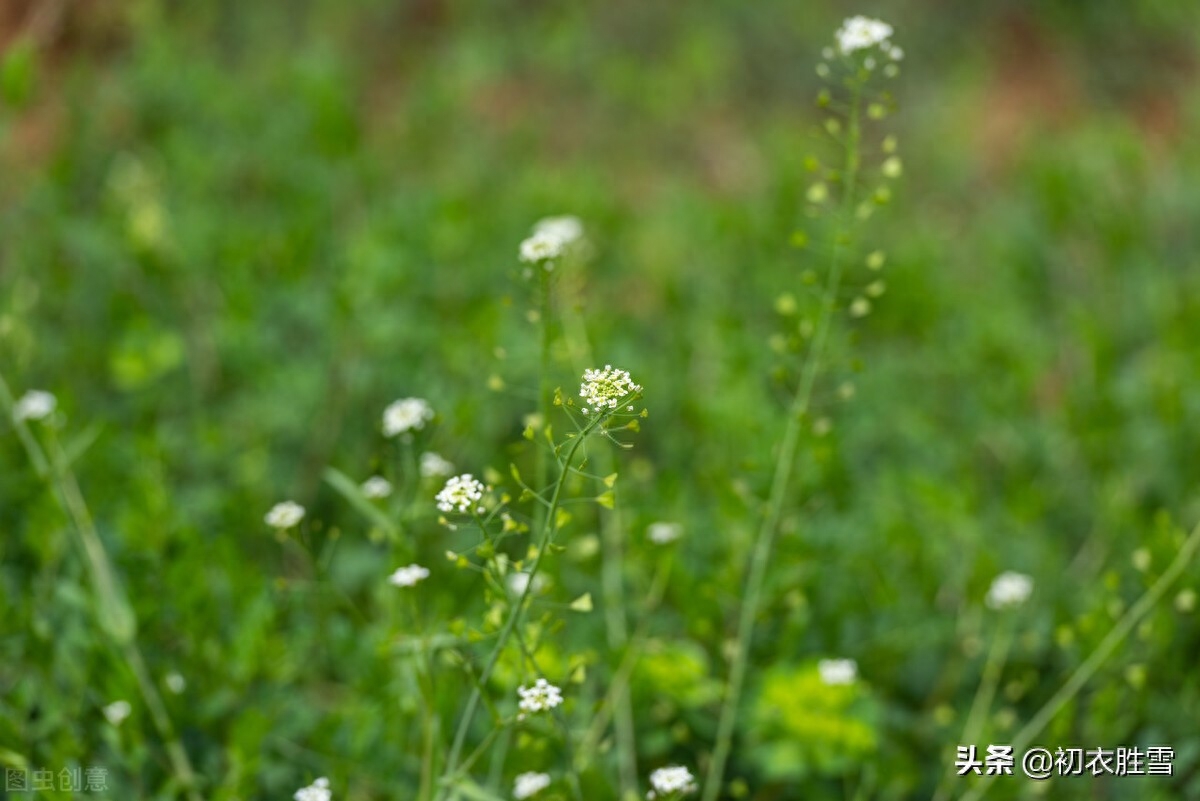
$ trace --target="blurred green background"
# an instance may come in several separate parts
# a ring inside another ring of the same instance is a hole
[[[366,522],[321,479],[329,464],[360,480],[394,462],[377,422],[395,397],[427,397],[440,415],[428,444],[464,469],[508,471],[535,385],[536,348],[515,248],[538,217],[569,212],[584,219],[596,258],[567,279],[597,361],[625,366],[645,387],[650,416],[620,464],[628,594],[634,618],[665,552],[643,535],[655,519],[684,525],[663,603],[645,614],[651,644],[633,677],[639,769],[707,762],[746,563],[784,416],[781,294],[800,294],[815,254],[795,246],[818,114],[816,61],[843,17],[864,12],[889,20],[906,55],[891,119],[906,167],[891,204],[869,222],[865,245],[886,250],[887,292],[851,332],[818,397],[831,431],[807,438],[770,577],[730,770],[729,794],[755,799],[927,798],[951,762],[998,620],[981,602],[995,574],[1013,568],[1035,577],[981,742],[1004,742],[1096,647],[1123,611],[1161,574],[1200,515],[1200,204],[1197,67],[1200,6],[1178,2],[733,2],[709,3],[205,2],[7,0],[0,10],[0,367],[9,386],[57,393],[84,494],[140,619],[139,641],[154,677],[178,671],[187,687],[166,702],[210,799],[284,798],[317,775],[330,775],[336,800],[414,797],[420,736],[411,666],[390,645],[411,626],[410,610],[379,582],[387,563]],[[106,765],[112,798],[175,798],[161,745],[126,665],[97,629],[86,572],[63,516],[5,422],[0,432],[0,759],[8,766]],[[1049,746],[1174,746],[1174,776],[1050,781],[1036,791],[1057,799],[1200,799],[1200,642],[1194,565],[1038,741]],[[619,660],[606,648],[596,548],[573,547],[558,561],[547,596],[563,604],[590,590],[598,611],[571,615],[556,641],[562,658],[590,664],[579,698],[596,697]],[[429,517],[403,553],[435,570],[418,597],[427,631],[484,610],[475,574],[454,572],[442,553],[457,542]],[[315,536],[339,546],[329,574],[317,577],[263,526],[262,514],[287,496],[306,505]],[[851,698],[813,681],[817,658],[854,657],[861,676]],[[516,740],[503,775],[561,764],[554,744]],[[444,663],[434,672],[446,728],[469,685]],[[589,799],[617,798],[612,751],[583,778]],[[578,368],[564,346],[554,352],[557,383],[571,390]],[[993,785],[989,798],[1029,798],[1036,789],[1016,778]],[[111,727],[100,710],[117,698],[135,702],[131,719]],[[595,542],[586,513],[570,538]],[[833,391],[847,379],[857,388],[851,403]]]

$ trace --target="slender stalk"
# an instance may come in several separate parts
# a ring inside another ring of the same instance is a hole
[[[1192,531],[1167,569],[1159,578],[1122,617],[1086,661],[1079,666],[1063,685],[1012,739],[1013,754],[1021,754],[1067,703],[1071,701],[1100,668],[1116,648],[1153,608],[1200,550],[1200,523]],[[963,796],[963,801],[979,801],[987,792],[995,776],[986,776]]]
[[[457,729],[442,778],[444,784],[438,797],[443,799],[449,793],[448,780],[456,774],[465,740],[481,698],[482,690],[489,680],[502,652],[523,615],[537,573],[556,532],[557,513],[560,506],[562,490],[570,471],[569,467],[585,439],[605,419],[598,415],[573,439],[555,483],[550,505],[548,509],[537,555],[529,571],[529,581],[508,616],[498,638],[470,695]]]
[[[984,718],[991,706],[1013,638],[1014,630],[1013,614],[1005,614],[1000,630],[994,639],[985,664],[982,676],[964,726],[960,742],[966,744],[975,743],[981,731]],[[947,797],[949,790],[949,784],[954,775],[953,765],[949,765],[934,795],[934,801],[941,801]]]
[[[629,644],[623,577],[625,531],[620,514],[619,489],[614,487],[614,508],[606,514],[601,511],[601,535],[602,551],[601,580],[606,637],[611,651],[618,652]],[[618,778],[622,799],[638,794],[637,781],[638,772],[635,733],[632,705],[627,682],[615,682],[610,688],[609,699],[615,725]],[[581,374],[594,361],[581,314],[564,312],[564,329],[575,363],[576,373]],[[601,474],[610,474],[615,464],[610,449],[604,449],[595,457]]]
[[[66,455],[56,439],[51,438],[52,450],[49,456],[23,421],[13,418],[14,401],[7,383],[0,375],[0,405],[13,421],[20,439],[40,478],[49,483],[60,506],[71,521],[87,566],[96,598],[101,628],[112,641],[134,675],[141,695],[154,725],[163,741],[171,768],[189,801],[202,801],[196,786],[196,777],[186,751],[175,732],[166,708],[146,666],[136,639],[137,620],[120,588],[113,568]]]
[[[842,273],[847,228],[853,215],[855,187],[859,166],[860,102],[861,82],[855,81],[849,115],[843,181],[843,199],[841,217],[833,245],[829,272],[814,338],[803,368],[800,382],[789,409],[787,424],[777,458],[766,511],[755,542],[738,624],[734,657],[719,719],[716,745],[703,788],[702,801],[716,801],[723,781],[725,768],[732,746],[732,740],[747,669],[749,652],[768,566],[796,458],[802,423],[807,414],[830,330]]]

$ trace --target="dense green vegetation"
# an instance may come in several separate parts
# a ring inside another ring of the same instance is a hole
[[[516,773],[547,769],[556,781],[537,798],[573,798],[565,772],[624,668],[630,691],[577,776],[586,799],[612,799],[662,765],[687,765],[702,779],[712,754],[745,582],[825,258],[829,227],[806,216],[813,154],[835,157],[814,67],[843,17],[862,11],[891,21],[906,55],[892,90],[899,106],[866,140],[876,166],[884,133],[898,140],[904,176],[857,234],[838,303],[842,310],[881,277],[887,284],[864,317],[841,314],[805,426],[762,597],[722,799],[929,799],[964,744],[1010,743],[1166,572],[1200,518],[1200,202],[1196,33],[1200,12],[1185,3],[873,3],[869,9],[825,2],[601,3],[173,3],[142,0],[125,4],[75,3],[31,27],[33,2],[0,17],[0,447],[0,764],[15,769],[104,766],[111,798],[184,798],[178,766],[134,668],[138,652],[206,799],[282,798],[327,775],[336,800],[419,797],[427,738],[446,749],[505,600],[445,555],[475,541],[438,523],[436,477],[416,478],[414,455],[428,448],[518,497],[509,465],[532,477],[536,448],[521,436],[539,395],[537,284],[524,279],[516,248],[538,218],[571,213],[585,222],[591,253],[556,274],[547,380],[572,396],[585,366],[621,365],[644,387],[645,417],[628,451],[597,446],[590,471],[617,474],[615,507],[575,504],[530,615],[545,634],[538,660],[568,696],[558,728],[523,727],[472,770],[483,792],[509,798]],[[987,798],[1200,799],[1200,564],[1193,558],[1033,741],[1049,747],[1172,746],[1174,775],[995,781]],[[53,391],[59,410],[25,428],[76,477],[88,514],[70,499],[68,472],[36,469],[1,396]],[[379,431],[384,407],[408,396],[428,399],[438,417],[408,445]],[[994,577],[1009,569],[1033,576],[1033,595],[1016,609],[992,610],[983,602]],[[87,519],[137,622],[135,638],[96,582]],[[523,668],[516,654],[501,659],[488,691],[511,714]],[[276,536],[262,516],[287,497],[307,508],[302,535]],[[336,474],[358,480],[388,474],[399,491],[383,503],[348,497]],[[859,677],[849,687],[823,684],[816,664],[831,657],[856,659]],[[386,584],[390,571],[414,561],[432,572],[413,590]],[[963,737],[998,640],[994,693]],[[678,522],[682,536],[664,547],[646,536],[654,521]],[[113,726],[104,709],[122,699],[132,714]],[[955,799],[975,784],[957,777],[945,785]],[[529,543],[513,538],[503,548],[518,560]]]

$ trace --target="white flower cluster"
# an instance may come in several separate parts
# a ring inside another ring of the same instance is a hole
[[[442,490],[438,492],[435,498],[439,511],[448,512],[469,513],[473,508],[482,511],[482,507],[476,506],[487,489],[483,483],[473,478],[472,474],[468,473],[453,477],[448,480]]]
[[[512,572],[507,575],[506,580],[506,584],[509,592],[515,596],[521,596],[526,592],[526,588],[529,587],[531,579],[529,572]],[[530,591],[535,594],[539,592],[545,585],[546,578],[540,573],[533,577]]]
[[[299,789],[294,795],[294,801],[331,801],[332,795],[329,785],[328,779],[324,777],[320,777],[315,780],[312,785]]]
[[[393,437],[414,430],[422,429],[427,421],[431,420],[434,415],[433,409],[426,400],[418,398],[404,398],[394,402],[387,407],[383,414],[383,431],[386,437]]]
[[[419,470],[422,477],[438,477],[451,475],[454,469],[454,465],[437,453],[431,451],[422,453],[420,460]]]
[[[274,505],[264,517],[266,524],[271,527],[281,530],[289,529],[297,525],[305,515],[304,506],[289,500]]]
[[[583,413],[588,414],[591,406],[598,412],[607,409],[614,409],[631,394],[642,391],[642,387],[633,382],[628,372],[606,365],[603,370],[591,369],[585,371],[580,390],[580,397],[589,405],[582,408]]]
[[[548,773],[528,772],[517,775],[515,779],[513,793],[513,798],[519,800],[529,798],[547,787],[551,784],[551,777]]]
[[[854,659],[823,659],[818,662],[818,672],[823,683],[831,686],[852,684],[857,679],[857,665]]]
[[[387,497],[391,495],[393,491],[392,485],[386,478],[377,475],[371,477],[361,484],[361,490],[364,496],[369,499],[379,499]]]
[[[430,576],[430,571],[426,568],[416,564],[411,564],[405,567],[401,567],[395,570],[388,579],[391,584],[398,587],[411,587]]]
[[[1022,604],[1031,595],[1033,588],[1033,581],[1030,576],[1012,571],[1006,571],[995,578],[986,596],[986,602],[988,606],[994,609],[1010,608]]]
[[[534,713],[551,709],[561,704],[563,700],[560,688],[547,682],[545,678],[539,678],[532,687],[519,686],[518,693],[520,697],[519,708],[524,713]]]
[[[547,271],[553,268],[552,261],[562,256],[569,248],[583,239],[583,227],[579,218],[569,215],[543,218],[535,224],[532,235],[521,242],[519,252],[521,261],[531,264],[542,264]]]
[[[903,57],[900,48],[892,46],[889,40],[893,33],[892,26],[880,20],[858,15],[845,20],[835,34],[838,50],[845,56],[857,51],[878,46],[896,61]]]
[[[698,789],[694,778],[689,769],[683,766],[673,766],[657,769],[651,773],[650,778],[651,789],[647,794],[647,799],[653,799],[674,794],[685,794],[694,792]]]
[[[670,543],[676,540],[681,536],[682,528],[680,524],[671,522],[660,522],[651,523],[647,530],[647,535],[651,542],[661,545]]]
[[[13,414],[16,420],[43,420],[53,413],[57,406],[57,398],[52,394],[42,390],[30,390],[19,399],[14,406]]]

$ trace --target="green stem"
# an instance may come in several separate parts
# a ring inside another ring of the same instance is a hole
[[[1020,755],[1064,706],[1071,701],[1100,668],[1116,648],[1134,628],[1154,607],[1195,556],[1200,547],[1200,525],[1196,525],[1185,541],[1173,562],[1159,578],[1123,616],[1087,660],[1071,675],[1067,681],[1014,737],[1012,743],[1014,754]],[[963,801],[979,801],[989,789],[994,776],[986,776],[963,797]]]
[[[716,801],[723,781],[725,768],[732,746],[732,741],[748,664],[749,651],[771,554],[798,449],[802,423],[807,414],[830,329],[840,285],[847,228],[853,216],[855,186],[859,164],[858,149],[860,130],[859,115],[861,84],[856,81],[850,110],[845,158],[842,218],[833,245],[829,275],[823,296],[817,328],[801,376],[801,380],[788,412],[788,420],[776,463],[766,512],[756,538],[737,629],[734,657],[719,719],[716,745],[703,788],[702,801]]]
[[[136,618],[118,583],[113,568],[64,451],[55,439],[53,452],[48,456],[23,420],[16,419],[12,414],[14,402],[7,383],[0,375],[0,405],[13,421],[20,439],[39,476],[50,484],[61,507],[73,523],[72,529],[77,535],[92,582],[102,629],[111,640],[134,674],[141,696],[162,739],[174,774],[190,801],[202,801],[196,786],[196,777],[186,752],[176,734],[164,704],[147,669],[136,639]]]

